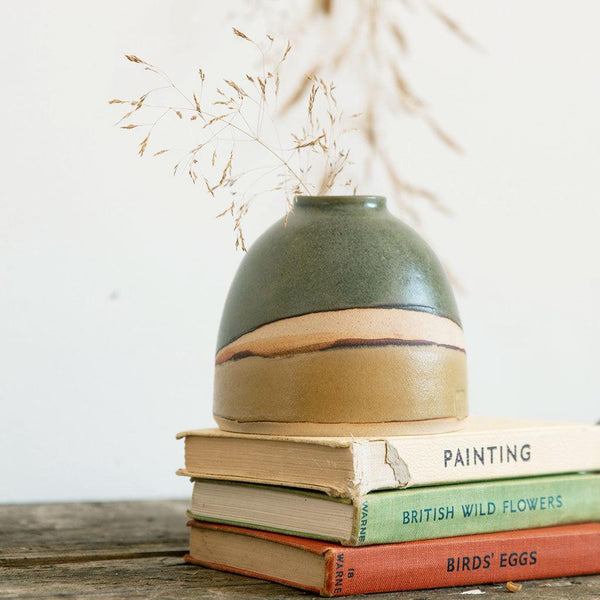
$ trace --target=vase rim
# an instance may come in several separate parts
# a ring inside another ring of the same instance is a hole
[[[374,208],[378,208],[385,207],[386,203],[386,197],[377,195],[316,195],[312,196],[306,195],[299,195],[295,197],[295,202],[300,206],[336,205],[357,205]]]

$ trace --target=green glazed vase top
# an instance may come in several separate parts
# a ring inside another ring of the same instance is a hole
[[[225,304],[216,347],[221,349],[242,335],[264,325],[278,320],[315,312],[360,308],[393,307],[428,312],[445,317],[460,325],[460,318],[454,297],[442,267],[435,254],[421,237],[387,210],[385,197],[377,196],[299,196],[286,224],[282,218],[261,235],[245,255],[234,278]]]

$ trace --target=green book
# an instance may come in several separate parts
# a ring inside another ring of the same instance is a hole
[[[311,538],[329,540],[352,546],[400,542],[595,521],[600,521],[600,474],[572,474],[503,480],[399,490],[373,492],[353,499],[331,497],[323,493],[273,486],[206,480],[195,480],[190,516],[199,520],[223,523]]]

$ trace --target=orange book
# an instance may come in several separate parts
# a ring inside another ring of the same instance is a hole
[[[184,558],[187,562],[268,580],[318,593],[323,596],[335,596],[456,586],[580,575],[600,573],[600,523],[589,523],[409,542],[360,547],[347,547],[330,543],[267,532],[192,520],[187,523],[190,527],[190,554]]]

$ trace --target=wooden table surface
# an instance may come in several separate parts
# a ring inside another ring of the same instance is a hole
[[[135,598],[187,599],[224,598],[248,599],[271,598],[315,598],[311,594],[276,584],[185,564],[181,558],[187,548],[186,501],[144,501],[137,502],[0,505],[0,598],[29,598],[33,599],[66,598],[130,599]],[[513,597],[522,600],[600,599],[600,575],[540,581],[523,582],[523,588]],[[373,599],[435,600],[441,598],[465,598],[484,595],[488,598],[508,598],[504,585],[477,586],[374,595]]]

